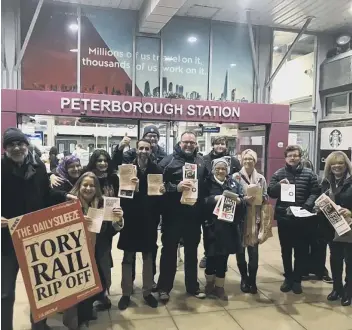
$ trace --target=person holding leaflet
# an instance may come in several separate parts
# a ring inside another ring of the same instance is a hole
[[[302,150],[299,146],[293,145],[289,145],[284,152],[286,165],[274,173],[270,181],[268,188],[268,194],[270,198],[277,199],[275,210],[275,218],[278,223],[278,229],[285,279],[280,288],[281,292],[288,292],[292,290],[295,294],[302,294],[301,280],[305,270],[305,262],[307,258],[307,240],[305,236],[308,218],[295,218],[290,210],[290,206],[298,206],[312,212],[315,200],[319,197],[320,189],[318,183],[316,174],[310,169],[303,166],[301,162]],[[294,249],[294,265],[292,265],[292,252]]]

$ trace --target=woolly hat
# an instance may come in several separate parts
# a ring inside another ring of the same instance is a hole
[[[254,159],[255,163],[257,163],[257,153],[251,149],[247,149],[243,151],[241,155],[242,163],[243,161],[243,160],[245,156],[245,155],[249,155],[250,156]]]
[[[154,125],[149,125],[145,127],[143,133],[143,138],[149,133],[153,133],[157,135],[159,139],[160,135],[158,128]]]
[[[212,162],[212,170],[214,170],[216,165],[220,163],[224,163],[226,166],[227,167],[228,167],[228,163],[226,159],[223,157],[215,159]]]
[[[9,128],[4,132],[3,137],[3,147],[4,149],[10,144],[14,142],[23,142],[29,145],[29,142],[26,136],[20,129],[16,128]]]

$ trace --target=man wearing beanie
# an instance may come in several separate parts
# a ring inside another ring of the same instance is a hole
[[[206,166],[209,173],[211,173],[212,169],[212,161],[219,158],[226,157],[226,156],[230,157],[228,149],[228,143],[227,138],[223,136],[220,136],[215,138],[212,142],[212,151],[203,158]],[[239,160],[235,157],[231,157],[230,168],[229,176],[239,171],[241,167]],[[206,268],[206,259],[207,247],[208,245],[206,236],[204,235],[205,231],[203,225],[203,233],[204,255],[199,264],[199,268]]]
[[[73,197],[65,193],[52,191],[49,187],[49,180],[44,163],[36,156],[29,151],[29,143],[24,133],[20,130],[16,128],[8,128],[3,135],[3,147],[5,152],[1,160],[1,191],[2,189],[1,200],[2,205],[1,212],[1,265],[2,269],[1,284],[1,311],[2,315],[1,320],[1,329],[13,330],[13,311],[15,299],[15,286],[19,267],[8,226],[8,219],[39,210],[62,202]],[[34,324],[32,321],[32,330],[46,330],[51,329],[46,324],[46,319]]]

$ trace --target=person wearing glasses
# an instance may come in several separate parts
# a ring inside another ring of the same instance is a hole
[[[302,290],[301,281],[305,271],[305,262],[307,259],[307,246],[306,231],[309,218],[301,218],[293,216],[290,206],[300,207],[311,212],[313,211],[315,200],[320,196],[320,189],[318,183],[316,174],[311,169],[304,167],[301,161],[302,153],[301,147],[294,145],[289,145],[286,149],[284,154],[286,163],[285,167],[281,168],[273,174],[268,187],[268,194],[270,198],[277,199],[275,210],[275,218],[278,224],[278,229],[285,279],[280,288],[281,292],[290,292],[291,290],[296,294],[301,294]],[[292,264],[292,250],[294,250],[294,267]]]
[[[199,299],[203,299],[207,296],[200,289],[198,281],[198,268],[197,251],[201,235],[202,209],[204,201],[204,186],[205,180],[208,174],[203,158],[197,154],[197,142],[195,133],[187,131],[181,135],[181,141],[175,146],[173,154],[163,159],[158,165],[162,168],[166,191],[164,198],[164,208],[162,228],[162,241],[163,245],[160,262],[160,274],[157,286],[160,300],[165,303],[169,301],[169,295],[173,287],[177,265],[177,251],[181,237],[184,243],[185,263],[185,283],[187,292]],[[193,206],[182,204],[181,201],[182,192],[190,190],[193,186],[190,180],[184,179],[183,174],[183,168],[186,163],[197,164],[198,194],[198,200]]]

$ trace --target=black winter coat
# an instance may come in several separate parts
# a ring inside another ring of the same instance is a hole
[[[348,176],[336,190],[335,195],[335,203],[339,206],[352,210],[352,176]],[[325,239],[329,242],[333,241],[335,235],[335,231],[333,227],[323,214],[319,212],[319,228],[321,233]],[[330,194],[329,190],[331,185],[329,181],[326,178],[322,183],[321,193],[324,193],[329,196]]]
[[[44,163],[37,157],[33,158],[32,154],[29,154],[25,163],[20,167],[16,166],[14,162],[5,155],[1,159],[1,210],[1,216],[9,219],[32,212],[40,210],[66,201],[66,193],[55,191],[51,189],[48,175]],[[8,228],[1,228],[1,255],[7,255],[13,252],[12,240]]]
[[[134,192],[134,199],[121,198],[121,206],[124,212],[124,228],[121,230],[118,244],[118,248],[125,251],[134,252],[152,252],[155,248],[155,243],[157,239],[157,227],[160,221],[160,210],[162,202],[162,196],[148,196],[148,187],[147,178],[148,174],[162,174],[161,170],[157,165],[150,161],[144,173],[139,168],[136,161],[132,162],[137,166],[137,176],[139,180],[139,192]]]
[[[112,165],[115,170],[117,170],[119,165],[124,164],[131,164],[136,158],[137,154],[136,149],[131,149],[125,152],[122,151],[124,150],[119,150],[117,145],[114,151],[112,158]],[[157,145],[155,149],[153,150],[151,155],[150,158],[154,163],[158,164],[163,158],[167,156],[167,155],[163,148],[158,145]]]
[[[243,199],[243,191],[242,186],[230,177],[229,176],[223,185],[221,185],[215,180],[212,174],[206,181],[206,186],[205,211],[204,213],[206,218],[205,232],[208,242],[208,247],[207,256],[212,256],[234,254],[242,251],[243,224],[245,219],[246,205]],[[230,191],[237,194],[242,201],[240,205],[236,205],[235,217],[233,222],[218,220],[216,215],[212,214],[217,203],[215,199],[216,195],[222,195],[224,191]]]
[[[186,156],[181,150],[181,149],[178,143],[174,149],[174,153],[164,158],[159,164],[162,170],[166,189],[166,193],[164,197],[163,220],[163,224],[167,224],[169,222],[186,222],[189,227],[193,223],[197,225],[201,223],[202,219],[201,212],[201,208],[205,198],[204,184],[205,180],[209,174],[205,165],[203,158],[196,153],[190,156]],[[177,186],[183,179],[183,167],[186,163],[197,164],[198,186],[198,202],[193,206],[185,205],[180,202],[182,194],[177,191]]]
[[[214,159],[217,159],[222,157],[229,156],[229,154],[228,153],[220,155],[215,154],[212,150],[210,153],[203,157],[204,159],[205,164],[209,173],[213,172],[212,171],[212,166],[211,164]],[[231,157],[230,172],[229,174],[231,175],[240,171],[241,170],[241,166],[239,160],[235,157]]]
[[[277,199],[275,210],[275,219],[278,221],[287,220],[291,217],[287,215],[287,208],[291,206],[299,206],[311,211],[313,210],[315,200],[320,196],[320,189],[318,183],[316,174],[310,169],[306,168],[299,164],[297,168],[293,169],[290,165],[286,164],[286,166],[276,171],[272,177],[268,187],[268,194],[270,198]],[[295,197],[296,201],[294,203],[281,201],[281,186],[279,182],[286,178],[291,184],[295,184]]]

